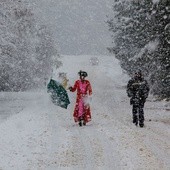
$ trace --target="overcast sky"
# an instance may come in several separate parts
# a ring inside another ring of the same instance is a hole
[[[106,19],[106,15],[107,15],[111,12],[112,4],[113,0],[30,0],[35,3],[34,7],[37,15],[38,15],[39,19],[49,25],[49,26],[52,31],[57,43],[60,54],[76,55],[85,54],[93,54],[97,55],[108,54],[107,48],[111,43],[111,39],[110,34],[108,30],[107,24],[105,23]]]

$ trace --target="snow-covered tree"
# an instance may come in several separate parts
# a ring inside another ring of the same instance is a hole
[[[20,0],[1,0],[0,7],[0,91],[21,91],[26,90],[37,87],[42,87],[44,80],[50,76],[52,69],[55,65],[59,66],[61,64],[58,60],[59,56],[54,42],[50,34],[45,26],[38,25],[35,19],[34,13],[29,5]]]
[[[151,0],[128,0],[130,1],[122,0],[115,0],[113,7],[114,14],[112,18],[107,21],[109,29],[112,33],[113,43],[113,47],[109,48],[108,47],[109,51],[114,53],[116,57],[121,61],[122,68],[126,70],[130,74],[131,74],[140,69],[149,80],[153,94],[156,94],[163,98],[170,97],[170,87],[169,72],[170,60],[169,62],[170,45],[167,39],[168,38],[166,27],[170,20],[170,2],[167,0],[160,0],[155,2]]]
[[[155,12],[153,16],[154,18],[155,24],[155,28],[156,32],[155,33],[159,39],[159,43],[158,47],[154,53],[154,54],[158,61],[157,63],[158,67],[157,71],[154,72],[157,74],[152,74],[152,77],[154,77],[155,83],[153,83],[153,92],[159,96],[165,98],[170,97],[170,43],[169,39],[170,33],[170,27],[167,25],[170,25],[170,1],[166,0],[162,0],[158,2],[160,3],[154,4],[154,8]]]

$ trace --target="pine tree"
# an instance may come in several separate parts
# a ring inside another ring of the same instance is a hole
[[[21,91],[33,88],[40,86],[44,86],[42,82],[50,76],[53,64],[59,64],[58,58],[59,56],[53,41],[52,37],[46,27],[36,24],[35,17],[33,11],[27,4],[20,0],[1,0],[0,7],[0,83],[0,91]]]
[[[112,19],[108,20],[109,29],[113,34],[113,47],[108,50],[114,53],[116,57],[121,61],[122,68],[126,70],[130,75],[139,69],[143,71],[144,75],[148,77],[151,87],[153,93],[163,97],[170,97],[169,90],[169,58],[168,56],[170,51],[169,48],[169,43],[167,40],[167,34],[165,30],[166,25],[169,23],[170,16],[169,15],[169,4],[168,0],[163,0],[158,3],[155,3],[151,0],[133,0],[129,1],[121,0],[116,0],[113,7],[114,15]]]
[[[162,0],[157,4],[155,4],[155,15],[154,13],[155,21],[155,30],[157,31],[157,35],[159,38],[160,43],[159,44],[158,48],[154,53],[159,62],[159,67],[157,71],[156,70],[156,75],[153,75],[155,81],[153,90],[154,94],[158,95],[161,98],[170,98],[170,43],[169,39],[170,33],[170,1],[166,0]]]

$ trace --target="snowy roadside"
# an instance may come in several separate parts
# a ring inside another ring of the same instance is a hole
[[[47,143],[49,143],[48,140],[49,133],[50,133],[48,124],[47,113],[43,109],[43,105],[39,106],[39,99],[43,97],[42,93],[8,93],[4,93],[1,102],[5,98],[7,99],[2,103],[7,107],[6,110],[10,109],[12,115],[5,120],[4,119],[0,125],[0,132],[1,136],[0,141],[0,169],[6,170],[13,169],[35,169],[44,163],[40,161],[48,158],[46,154],[48,147]],[[12,98],[13,102],[13,106],[9,106],[9,102]],[[22,106],[22,108],[19,112],[16,108]],[[42,110],[39,110],[39,107],[42,107]],[[42,100],[40,104],[43,104]],[[1,107],[2,109],[2,104]]]

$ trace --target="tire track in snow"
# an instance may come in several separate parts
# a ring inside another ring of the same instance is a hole
[[[91,139],[94,146],[93,149],[94,152],[96,152],[95,158],[96,160],[96,167],[98,164],[98,167],[105,169],[115,169],[119,167],[119,155],[115,147],[111,141],[111,139],[107,137],[105,133],[104,134],[101,128],[100,128],[101,126],[94,121],[96,120],[93,120],[92,125],[94,128],[94,133],[88,133],[88,128],[87,131],[88,134],[90,139]]]
[[[83,133],[85,132],[83,128],[87,128],[85,127],[75,127],[78,129],[76,129],[78,137],[82,144],[83,145],[79,147],[83,147],[85,152],[84,155],[85,153],[84,158],[84,164],[86,169],[89,170],[95,168],[95,160],[94,160],[95,158],[94,153],[92,151],[92,146],[90,142],[91,140],[87,134],[89,133],[87,132],[88,133]]]

